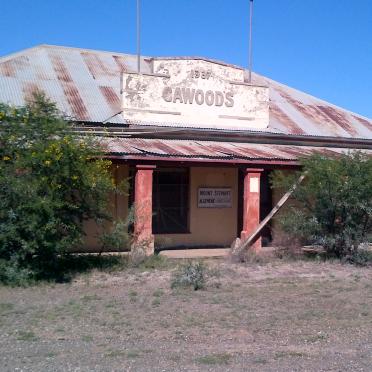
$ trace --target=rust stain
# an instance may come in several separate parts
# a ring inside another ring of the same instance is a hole
[[[16,70],[13,61],[6,61],[0,64],[0,71],[1,75],[9,77],[14,77],[16,74]]]
[[[357,121],[366,127],[370,130],[372,131],[372,122],[360,117],[356,116],[357,115],[352,115]]]
[[[25,102],[31,102],[33,98],[33,95],[41,91],[37,85],[37,84],[31,82],[27,82],[23,85],[22,90],[23,88],[24,98]]]
[[[101,92],[105,98],[106,102],[108,103],[112,110],[116,112],[120,110],[121,106],[121,102],[119,97],[116,93],[114,89],[112,87],[104,86],[99,86],[99,88]]]
[[[337,134],[339,129],[338,125],[331,120],[329,116],[328,116],[321,110],[316,106],[310,105],[306,105],[302,102],[295,99],[286,92],[278,88],[275,88],[284,99],[285,99],[300,112],[306,117],[310,118],[314,122],[319,125],[323,129],[324,122],[329,123],[333,128],[330,126],[327,128],[335,134]]]
[[[53,55],[50,56],[54,71],[56,72],[58,80],[62,82],[73,82],[72,78],[68,70],[64,64],[62,58],[56,55],[51,54]]]
[[[302,158],[303,157],[306,155],[313,155],[315,154],[328,157],[336,157],[342,155],[336,151],[330,150],[332,149],[322,148],[312,148],[302,154]],[[300,155],[299,158],[301,157]]]
[[[68,70],[59,56],[51,54],[51,60],[53,68],[57,75],[58,80],[60,81],[65,95],[68,102],[77,120],[89,120],[89,116],[88,111],[80,95],[79,91],[75,85],[71,76]]]
[[[81,54],[88,68],[94,79],[96,78],[110,76],[116,76],[116,73],[113,72],[112,69],[105,65],[98,55],[96,54],[91,53],[87,52],[82,52]]]
[[[219,152],[221,151],[217,150],[218,144],[217,146],[215,142],[209,143],[197,142],[194,146],[190,146],[196,150],[194,151],[199,151],[200,155],[205,156],[220,158],[222,157],[226,157],[226,154],[221,153]],[[227,148],[226,151],[224,152],[227,152]]]
[[[235,145],[234,143],[233,147],[234,146],[232,150],[234,151],[235,147],[238,150],[233,153],[235,155],[247,157],[255,156],[253,157],[259,157],[272,158],[273,156],[272,154],[261,149],[255,149],[251,147],[251,148],[240,145]]]
[[[63,84],[63,89],[65,93],[66,97],[67,100],[71,107],[73,112],[76,116],[78,120],[89,120],[89,115],[86,107],[82,99],[76,86],[69,84]]]
[[[303,148],[299,148],[287,146],[284,148],[280,148],[276,147],[276,149],[284,153],[288,156],[291,156],[297,158],[303,156],[304,156],[309,152],[307,149]]]
[[[270,101],[270,113],[277,119],[282,123],[286,126],[285,127],[290,129],[291,133],[296,134],[302,135],[307,133],[300,127],[282,110],[274,103]]]
[[[113,55],[113,58],[119,68],[119,71],[122,72],[126,71],[127,70],[125,62],[125,59],[122,57],[121,56]]]
[[[322,155],[327,155],[325,156],[334,157],[339,156],[341,155],[336,152],[326,148],[322,148],[320,149],[313,149],[312,152],[313,153],[317,152],[318,153]]]
[[[145,140],[140,139],[136,139],[130,144],[136,149],[146,153],[151,153],[158,154],[161,156],[173,154],[171,155],[178,154],[178,153],[175,149],[175,147],[169,146],[164,143],[164,142],[156,140],[154,140],[150,142]],[[164,152],[165,154],[162,153]]]
[[[4,76],[11,77],[15,77],[17,74],[17,72],[28,66],[28,58],[25,56],[21,56],[11,60],[0,63],[0,74]]]
[[[186,151],[186,155],[190,155],[209,156],[213,155],[215,156],[217,155],[212,152],[209,150],[210,144],[203,144],[198,142],[190,143],[190,142],[186,144],[182,144],[178,145],[179,148]]]
[[[134,143],[128,141],[124,141],[121,139],[115,138],[112,138],[108,139],[103,139],[103,142],[106,143],[107,147],[109,148],[110,152],[122,153],[135,154],[140,154],[143,152],[140,150],[136,149],[135,145],[135,141]]]
[[[320,106],[319,104],[318,108],[328,116],[335,122],[340,126],[347,132],[352,135],[355,136],[357,135],[357,132],[355,128],[350,124],[349,120],[347,120],[346,115],[339,110],[333,107],[329,106]]]
[[[156,147],[165,152],[172,155],[190,155],[191,147],[189,150],[188,146],[178,144],[175,146],[171,146],[167,144],[160,142],[162,141],[157,141]],[[197,152],[193,151],[193,154],[197,154]],[[181,150],[183,150],[186,149],[186,152]]]
[[[225,157],[234,156],[235,154],[232,149],[229,148],[222,145],[212,144],[214,145],[207,145],[207,147],[211,149],[213,151],[218,152],[220,153],[219,157]]]
[[[193,142],[157,140],[139,139],[127,139],[123,140],[110,141],[109,146],[111,152],[139,153],[140,152],[154,156],[170,157],[175,156],[182,158],[203,158],[207,157],[213,159],[228,159],[235,158],[237,161],[242,158],[246,159],[265,160],[281,159],[286,161],[295,160],[315,153],[328,156],[340,156],[340,149],[331,149],[323,147],[295,146],[273,145],[263,145],[262,149],[260,145],[248,144],[243,143],[226,145],[213,142]]]

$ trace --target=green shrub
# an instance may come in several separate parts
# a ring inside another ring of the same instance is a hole
[[[113,225],[110,231],[103,231],[98,237],[101,244],[101,253],[106,251],[111,252],[130,251],[131,240],[132,238],[128,231],[130,224],[133,222],[132,217],[133,215],[131,211],[128,216],[125,220],[118,220],[113,222]]]
[[[121,192],[121,185],[115,185],[110,168],[111,162],[103,159],[99,143],[90,136],[79,136],[71,124],[61,116],[55,106],[42,93],[35,93],[32,100],[24,107],[18,108],[0,104],[0,255],[4,269],[0,277],[1,282],[23,282],[27,276],[30,280],[53,277],[53,273],[59,273],[60,257],[81,244],[83,236],[83,221],[92,219],[100,223],[112,219],[108,211],[109,192]]]
[[[292,197],[293,203],[279,214],[279,220],[284,231],[289,234],[292,238],[300,240],[303,244],[315,244],[324,247],[328,255],[340,258],[353,255],[358,251],[360,244],[367,241],[372,229],[372,158],[359,151],[332,158],[316,155],[302,160],[303,172],[306,172],[306,179],[296,190]],[[288,189],[298,179],[299,174],[291,175],[281,172],[275,172],[272,178],[273,186]]]
[[[359,266],[372,266],[372,251],[367,250],[363,249],[359,249],[359,250],[355,252],[351,255],[347,256],[344,257],[344,261]]]
[[[11,286],[26,286],[34,283],[34,274],[31,269],[20,267],[15,260],[6,260],[0,259],[0,283]]]
[[[195,262],[191,261],[187,261],[187,262],[179,266],[173,275],[171,283],[171,288],[182,287],[191,287],[195,290],[203,289],[205,287],[207,274],[207,269],[202,261],[197,261]]]

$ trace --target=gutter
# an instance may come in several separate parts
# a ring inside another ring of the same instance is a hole
[[[192,140],[224,142],[252,143],[265,144],[293,145],[298,146],[331,147],[357,149],[368,149],[372,150],[372,139],[322,136],[298,135],[263,132],[225,130],[190,128],[135,126],[131,126],[120,124],[84,123],[80,123],[74,128],[82,134],[88,133],[100,136],[108,136],[130,138]]]

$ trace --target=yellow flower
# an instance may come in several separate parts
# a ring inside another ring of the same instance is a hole
[[[44,164],[48,166],[52,163],[51,162],[50,160],[46,160],[45,162],[44,160]]]
[[[5,161],[7,161],[11,159],[9,156],[4,156],[3,159]]]

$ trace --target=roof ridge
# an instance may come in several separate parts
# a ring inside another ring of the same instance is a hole
[[[40,47],[49,48],[54,48],[72,50],[70,49],[75,50],[91,52],[101,53],[113,55],[120,55],[126,57],[134,57],[135,55],[136,54],[125,53],[114,51],[110,51],[97,49],[89,48],[83,48],[79,47],[62,45],[48,44],[41,44]],[[144,56],[140,56],[143,58],[149,58],[151,57]]]
[[[102,53],[104,54],[117,55],[125,57],[135,57],[135,54],[126,53],[110,51],[94,49],[90,48],[83,48],[71,46],[48,44],[43,43],[43,44],[34,45],[34,46],[3,56],[0,56],[0,62],[3,62],[21,55],[23,55],[33,50],[44,49],[58,49],[75,50],[83,52],[85,51],[88,52]],[[140,56],[145,59],[148,58],[152,58],[154,57]]]
[[[5,62],[9,60],[13,59],[26,54],[31,51],[35,50],[40,49],[41,46],[43,46],[43,44],[39,44],[41,45],[36,45],[28,48],[17,51],[3,56],[0,56],[0,63]]]

